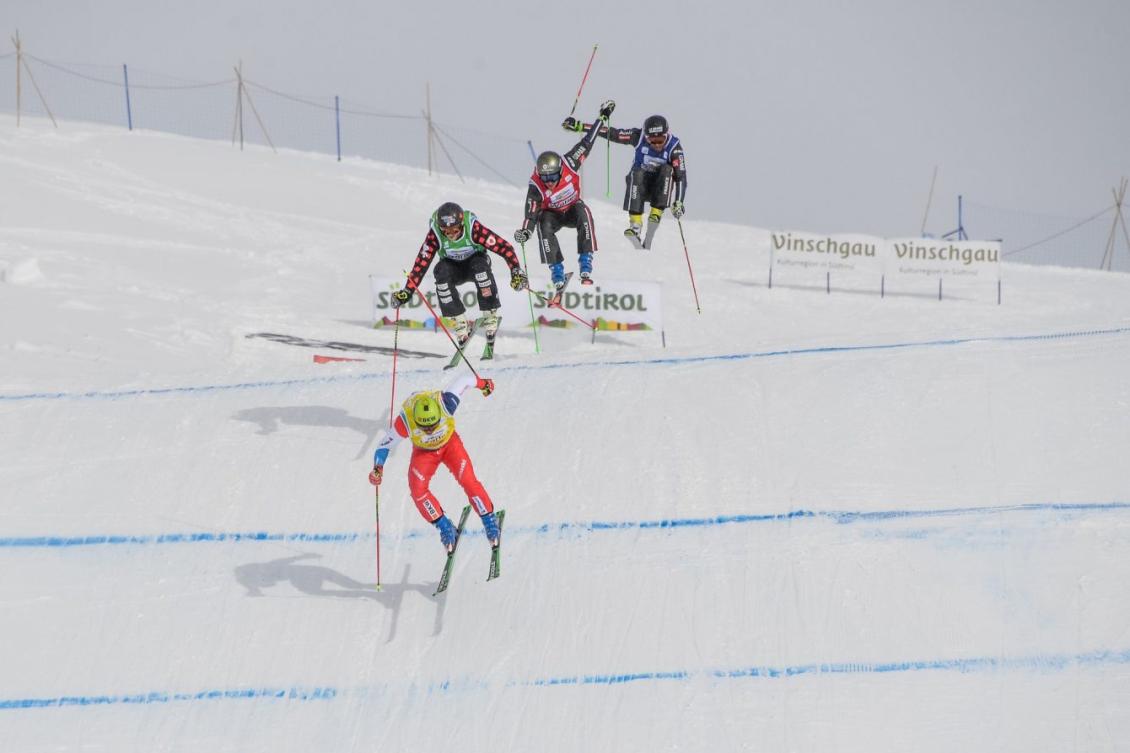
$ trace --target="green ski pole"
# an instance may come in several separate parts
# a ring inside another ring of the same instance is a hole
[[[535,317],[532,303],[533,297],[532,293],[529,288],[528,279],[527,277],[527,291],[533,329],[535,340],[535,352],[540,355],[540,345],[538,337],[538,325]],[[528,270],[528,266],[526,258],[525,244],[523,241],[521,244],[523,268]]]
[[[610,165],[610,156],[611,138],[606,138],[606,168],[607,172],[606,181],[606,198],[611,198]]]

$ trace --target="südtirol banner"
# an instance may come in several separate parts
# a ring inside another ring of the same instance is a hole
[[[659,332],[663,331],[662,312],[662,285],[654,282],[621,280],[604,280],[593,286],[580,286],[575,279],[564,294],[561,304],[582,320],[593,324],[598,332]],[[518,331],[531,328],[530,295],[526,291],[514,292],[503,279],[498,279],[503,330]],[[378,328],[395,324],[396,312],[392,304],[392,294],[403,286],[404,278],[370,276],[373,326]],[[562,330],[584,327],[578,321],[561,309],[548,307],[536,294],[532,299],[534,317],[540,326]],[[417,294],[400,309],[400,327],[412,329],[436,329],[436,322]],[[469,316],[478,316],[477,296],[473,284],[460,286],[460,297]],[[439,313],[438,300],[429,279],[421,288],[431,306]],[[547,301],[552,295],[552,286],[548,284],[536,289]]]
[[[879,287],[883,273],[885,245],[884,239],[866,235],[852,234],[817,234],[799,231],[770,231],[770,285],[796,283],[829,285],[833,287]]]
[[[561,305],[583,320],[593,323],[597,332],[646,332],[661,333],[663,329],[662,314],[662,284],[653,282],[621,280],[602,280],[599,284],[587,287],[577,285],[575,281],[563,295]],[[541,326],[569,329],[583,326],[563,310],[549,307],[542,301],[534,299],[534,313]]]

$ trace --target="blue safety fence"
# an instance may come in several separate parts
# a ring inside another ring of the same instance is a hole
[[[123,64],[101,65],[48,60],[24,50],[18,111],[21,117],[52,118],[58,121],[86,121],[215,140],[331,154],[343,159],[354,156],[417,167],[427,167],[427,122],[421,106],[383,107],[361,102],[330,92],[319,94],[289,92],[242,72],[243,89],[234,65],[228,75],[193,81]],[[439,172],[524,186],[530,167],[528,140],[437,119],[433,120],[433,167]],[[17,55],[13,52],[0,54],[0,112],[17,114]]]
[[[420,105],[377,106],[343,97],[338,93],[292,93],[243,71],[243,96],[234,65],[227,74],[208,79],[188,80],[121,64],[103,65],[54,61],[30,53],[24,48],[19,110],[23,116],[103,123],[202,138],[333,154],[339,158],[355,156],[417,167],[427,167],[427,123]],[[1001,240],[1003,260],[1037,264],[1130,271],[1130,234],[1126,229],[1127,206],[1123,204],[1121,221],[1114,200],[1085,218],[989,206],[966,197],[958,220],[959,228],[973,238]],[[530,140],[434,119],[433,166],[439,172],[524,186],[535,150]],[[17,54],[0,53],[0,112],[16,113]],[[242,107],[241,125],[236,113]]]

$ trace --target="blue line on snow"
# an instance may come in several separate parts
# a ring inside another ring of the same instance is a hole
[[[143,705],[199,701],[259,699],[263,698],[302,701],[329,700],[335,698],[339,691],[328,687],[301,688],[296,686],[289,688],[252,688],[202,691],[193,693],[154,692],[130,695],[64,696],[52,698],[0,699],[0,710],[74,706]]]
[[[1090,512],[1113,512],[1130,510],[1130,502],[1106,502],[1102,503],[1032,503],[1012,505],[914,510],[858,511],[816,510],[795,510],[782,513],[722,515],[713,517],[632,521],[593,521],[582,523],[543,524],[532,528],[508,528],[508,533],[532,532],[537,534],[634,530],[703,528],[740,524],[777,522],[804,519],[825,519],[844,525],[861,522],[1039,512],[1085,513]],[[0,537],[0,548],[63,548],[114,545],[143,545],[244,542],[349,543],[373,538],[373,533],[343,533],[200,532],[196,533],[170,533],[147,535],[108,535]],[[409,531],[402,537],[408,539],[434,536],[432,531]]]
[[[831,674],[878,674],[920,671],[954,671],[966,674],[994,671],[1061,671],[1070,667],[1130,664],[1130,650],[1119,651],[1099,650],[1077,655],[1042,655],[1009,658],[1001,657],[979,657],[960,659],[871,663],[823,663],[779,667],[759,666],[724,670],[653,672],[647,672],[613,675],[593,675],[548,678],[512,683],[519,686],[546,687],[566,685],[616,685],[644,681],[685,681],[701,675],[720,680],[752,678],[774,679],[808,675]]]
[[[951,346],[978,343],[1007,343],[1079,338],[1130,333],[1130,327],[1030,335],[992,336],[867,345],[828,346],[716,355],[578,362],[504,367],[495,369],[496,373],[504,372],[602,367],[677,365],[820,354]],[[0,395],[0,402],[63,400],[113,400],[137,397],[168,395],[190,395],[212,392],[354,382],[389,378],[388,372],[375,373],[216,385],[137,389],[120,391],[52,392]],[[404,375],[434,373],[434,370],[418,369],[401,371]]]
[[[615,686],[646,682],[684,682],[699,678],[719,681],[749,679],[778,679],[809,675],[838,675],[883,674],[928,671],[947,671],[968,674],[1003,671],[1057,672],[1068,669],[1130,664],[1130,650],[1097,650],[1075,655],[1038,655],[1023,657],[976,657],[957,659],[868,663],[817,663],[788,666],[755,666],[695,671],[686,670],[552,677],[507,682],[506,688],[546,688],[566,686]],[[332,700],[354,692],[327,687],[253,688],[203,691],[194,693],[153,692],[137,694],[0,699],[0,710],[24,710],[73,706],[142,705],[225,700],[288,700],[301,702]],[[431,684],[427,689],[428,694],[455,694],[468,690],[490,690],[491,684],[485,681],[472,682],[448,680]],[[387,686],[376,690],[391,693],[399,692],[395,687]],[[361,689],[358,695],[370,696],[370,689]]]

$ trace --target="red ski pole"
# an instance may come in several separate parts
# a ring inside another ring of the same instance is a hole
[[[394,347],[392,373],[392,384],[390,400],[389,428],[392,429],[395,418],[395,393],[397,366],[400,311],[397,307],[394,325]],[[379,507],[379,486],[374,487],[375,495],[375,508],[376,558],[376,590],[380,591],[382,587],[381,578],[380,534]]]
[[[594,325],[580,317],[576,314],[559,303],[555,304],[549,301],[544,294],[530,288],[526,288],[541,300],[545,304],[547,308],[555,308],[559,309],[590,329],[595,329]]]
[[[570,112],[570,118],[574,115],[580,97],[588,75],[597,50],[597,44],[594,44],[593,50],[580,85],[572,108]]]
[[[681,222],[681,218],[677,218],[677,222],[684,249],[691,281],[693,294],[695,299],[697,312],[701,315],[701,309],[693,272],[683,229]]]

